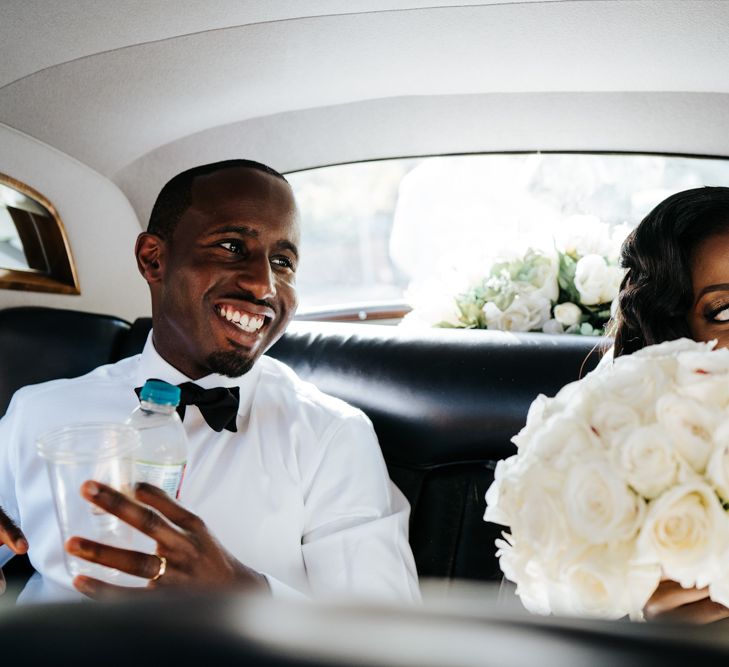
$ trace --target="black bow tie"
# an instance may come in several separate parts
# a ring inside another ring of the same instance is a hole
[[[178,385],[181,391],[181,396],[177,411],[181,419],[185,417],[186,405],[196,405],[207,423],[214,431],[219,432],[224,428],[232,432],[237,432],[236,421],[239,405],[239,387],[218,387],[210,389],[204,389],[192,382],[185,382]],[[138,387],[135,391],[139,397],[142,388]]]

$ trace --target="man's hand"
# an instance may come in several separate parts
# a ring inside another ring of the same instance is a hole
[[[684,589],[677,582],[670,580],[663,580],[644,607],[644,615],[647,621],[660,621],[683,622],[694,624],[706,624],[729,618],[729,609],[722,605],[710,599],[707,588],[698,589],[694,588]]]
[[[110,584],[85,576],[77,576],[73,583],[79,591],[93,598],[163,587],[204,590],[219,589],[240,589],[269,591],[268,584],[264,576],[240,563],[212,536],[201,519],[184,508],[157,487],[144,483],[137,485],[135,493],[136,501],[105,485],[88,480],[82,487],[82,496],[157,541],[157,555],[121,549],[78,537],[72,537],[66,543],[66,550],[72,555],[140,577],[150,579],[147,589],[129,588]],[[161,556],[167,561],[164,574],[157,578],[162,562]]]
[[[28,543],[23,533],[7,515],[0,508],[0,545],[4,544],[10,548],[16,555],[25,554],[29,547]],[[6,585],[2,571],[0,568],[0,595],[5,591]]]

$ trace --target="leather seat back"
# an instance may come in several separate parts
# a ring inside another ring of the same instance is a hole
[[[414,331],[401,328],[374,325],[295,322],[267,353],[287,364],[301,376],[324,391],[362,409],[372,419],[391,477],[411,503],[410,538],[420,577],[498,580],[501,576],[494,543],[504,528],[483,522],[486,490],[491,483],[496,462],[516,452],[509,439],[524,425],[529,405],[540,392],[552,396],[564,385],[592,370],[599,360],[598,340],[589,337],[436,329]],[[152,324],[148,318],[135,321],[125,354],[139,351]]]
[[[18,307],[0,310],[0,414],[4,414],[14,392],[21,387],[53,379],[79,376],[117,357],[122,340],[130,330],[130,323],[118,318],[76,311],[38,307]]]
[[[362,409],[371,418],[392,478],[411,503],[411,541],[420,577],[460,578],[486,580],[500,578],[494,543],[503,528],[484,522],[485,496],[497,461],[516,452],[509,439],[523,426],[529,405],[539,392],[552,396],[562,385],[577,379],[596,365],[595,338],[438,329],[413,332],[402,328],[371,325],[295,322],[268,353],[292,367],[302,378]],[[112,317],[44,308],[15,308],[0,312],[0,409],[3,413],[13,391],[25,384],[81,374],[101,364],[140,352],[152,324],[148,317],[131,324]]]

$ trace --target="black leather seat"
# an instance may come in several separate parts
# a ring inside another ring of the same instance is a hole
[[[562,386],[593,368],[598,360],[595,338],[438,329],[414,332],[394,327],[296,321],[268,353],[290,365],[298,374],[324,391],[361,408],[373,421],[391,476],[411,502],[411,541],[420,576],[488,580],[500,578],[494,543],[502,527],[484,523],[485,496],[497,460],[515,453],[509,439],[523,426],[529,405],[539,392],[553,395]],[[12,391],[25,384],[60,377],[73,377],[98,365],[140,352],[152,323],[147,317],[130,324],[116,318],[42,308],[16,308],[0,311],[0,360],[5,371],[0,375],[0,412],[4,412]]]
[[[67,310],[32,307],[17,307],[0,311],[0,415],[4,413],[14,392],[20,387],[58,378],[79,376],[119,356],[119,345],[131,329],[129,323],[114,317]]]

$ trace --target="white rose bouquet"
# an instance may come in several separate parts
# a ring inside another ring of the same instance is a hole
[[[566,220],[551,249],[528,248],[523,254],[499,254],[486,263],[480,276],[463,289],[449,292],[436,286],[450,281],[434,278],[433,283],[409,289],[406,295],[414,309],[403,320],[404,325],[490,329],[514,331],[543,331],[547,333],[573,333],[587,335],[602,335],[618,292],[624,272],[618,265],[618,249],[628,230],[625,226],[610,228],[592,216],[573,216]]]
[[[513,439],[518,454],[498,463],[493,484],[488,490],[485,519],[511,528],[497,543],[499,562],[506,577],[516,583],[518,595],[529,610],[538,613],[640,618],[642,609],[663,576],[675,580],[685,587],[708,587],[710,598],[729,607],[729,356],[729,349],[714,349],[715,343],[700,343],[683,339],[645,348],[615,361],[611,365],[563,388],[554,398],[538,397],[530,407],[525,427]]]
[[[530,248],[522,255],[498,258],[492,262],[486,277],[478,284],[454,298],[461,314],[460,325],[465,328],[482,328],[513,331],[523,331],[540,330],[550,318],[551,307],[558,295],[557,275],[558,263],[555,254]]]
[[[559,271],[558,275],[559,291],[558,301],[553,310],[553,318],[547,325],[548,330],[591,335],[602,335],[606,324],[612,313],[624,272],[618,265],[618,257],[621,244],[629,230],[626,225],[619,225],[611,228],[594,216],[576,215],[565,220],[562,232],[557,234],[555,241],[559,258]]]

